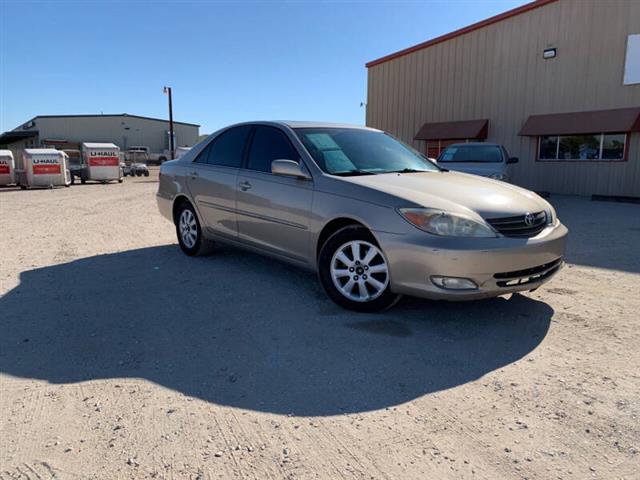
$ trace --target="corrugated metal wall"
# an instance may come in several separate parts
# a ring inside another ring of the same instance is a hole
[[[152,152],[159,153],[168,148],[168,134],[169,124],[166,122],[129,116],[117,116],[105,115],[97,116],[77,117],[73,116],[49,117],[37,117],[32,128],[39,131],[39,140],[52,139],[62,139],[77,142],[106,142],[115,143],[123,150],[134,145],[143,146],[148,146]],[[176,137],[176,146],[194,146],[198,141],[199,127],[181,124],[173,124]]]
[[[640,105],[640,85],[622,86],[627,35],[640,32],[640,0],[560,0],[432,46],[370,67],[368,71],[367,125],[388,131],[425,152],[425,142],[412,139],[425,122],[466,120],[490,118],[488,141],[504,143],[511,155],[520,157],[520,163],[514,166],[514,182],[532,189],[583,195],[598,194],[640,196],[640,133],[631,134],[628,162],[536,162],[537,138],[519,137],[518,132],[529,115],[630,107]],[[543,49],[550,47],[557,48],[557,58],[548,60],[542,58]]]

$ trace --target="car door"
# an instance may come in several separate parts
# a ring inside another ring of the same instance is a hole
[[[237,186],[237,177],[242,161],[247,140],[251,129],[251,125],[243,125],[225,130],[215,138],[211,142],[194,160],[188,173],[188,187],[206,229],[212,233],[230,238],[237,239],[238,230],[235,210]]]
[[[271,174],[271,161],[278,159],[286,159],[301,162],[300,155],[280,128],[268,126],[255,126],[246,160],[246,168],[241,170],[238,176],[237,211],[238,231],[240,240],[271,252],[301,261],[308,262],[310,257],[309,244],[309,216],[313,194],[313,184],[311,180]]]

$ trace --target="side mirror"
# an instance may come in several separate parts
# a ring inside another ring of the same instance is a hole
[[[519,162],[519,158],[517,157],[509,157],[506,162],[508,164],[514,164]]]
[[[434,158],[428,157],[428,159],[432,162],[436,164],[438,163],[436,158]]]
[[[295,161],[286,159],[278,159],[271,162],[271,173],[278,175],[293,177],[301,179],[310,180],[311,177],[301,164]]]

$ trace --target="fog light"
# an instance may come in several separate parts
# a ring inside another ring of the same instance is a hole
[[[478,288],[477,284],[473,281],[469,279],[465,278],[452,277],[436,276],[432,276],[431,279],[434,284],[439,287],[444,289],[457,290],[474,290]]]

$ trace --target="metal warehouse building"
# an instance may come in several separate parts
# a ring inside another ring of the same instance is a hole
[[[0,143],[13,151],[14,155],[20,155],[23,148],[50,146],[64,147],[65,144],[76,144],[82,142],[99,142],[114,143],[124,150],[132,146],[149,146],[151,152],[159,153],[169,148],[170,139],[169,132],[169,122],[165,120],[128,114],[85,115],[44,115],[35,117],[13,130],[0,135]],[[199,125],[174,121],[175,146],[193,146],[198,142]]]
[[[443,147],[453,142],[485,140],[504,144],[511,155],[521,160],[513,166],[513,182],[538,191],[586,195],[640,196],[640,0],[587,1],[569,0],[539,0],[462,29],[368,63],[367,125],[388,131],[430,156],[437,156]]]

